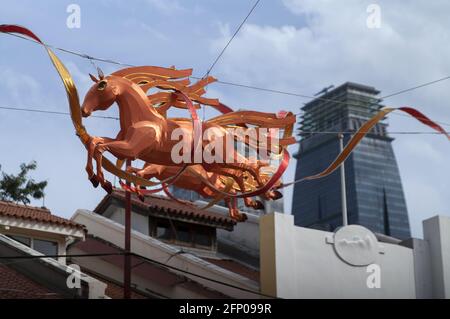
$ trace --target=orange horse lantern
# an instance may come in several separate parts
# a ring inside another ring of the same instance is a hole
[[[166,188],[171,184],[194,191],[205,197],[214,198],[207,207],[223,199],[229,207],[231,217],[239,221],[245,220],[246,216],[237,211],[236,198],[243,198],[246,205],[255,208],[262,208],[261,202],[250,199],[257,195],[267,199],[276,199],[282,197],[278,189],[301,181],[316,179],[329,175],[341,165],[366,134],[389,113],[396,110],[405,112],[446,136],[450,140],[448,133],[440,126],[415,109],[408,107],[382,109],[358,129],[340,154],[323,172],[281,185],[280,179],[288,165],[289,157],[286,147],[296,142],[292,136],[295,117],[292,113],[282,112],[276,114],[251,111],[234,112],[217,100],[203,97],[205,86],[215,81],[213,77],[206,77],[191,85],[189,80],[192,70],[180,70],[150,66],[126,68],[105,77],[102,72],[91,78],[95,83],[88,92],[81,107],[73,79],[63,64],[49,48],[45,46],[50,58],[61,78],[67,92],[72,120],[77,134],[87,149],[88,157],[86,168],[89,179],[96,188],[99,184],[110,193],[113,185],[104,178],[103,169],[135,186],[128,186],[121,182],[121,186],[140,195],[164,191],[175,200]],[[119,106],[120,130],[115,138],[90,136],[82,123],[82,116],[86,117],[98,110],[105,110],[115,103]],[[180,147],[182,158],[188,158],[204,151],[215,142],[217,136],[231,140],[231,148],[225,143],[215,148],[215,161],[206,161],[201,156],[200,161],[177,161],[172,154],[175,147]],[[0,25],[0,32],[15,33],[26,36],[44,45],[36,35],[24,27],[13,25]],[[220,111],[222,115],[200,122],[196,112],[200,105],[207,105]],[[264,160],[258,157],[253,160],[244,157],[234,145],[238,142],[259,153],[266,155]],[[166,113],[172,107],[187,109],[191,118],[169,118]],[[142,169],[130,167],[122,171],[123,161],[139,159],[146,163]],[[115,165],[102,155],[107,151],[118,159]],[[278,167],[269,169],[268,164],[273,158],[280,159]],[[175,131],[183,132],[181,141],[171,138]],[[200,133],[211,129],[215,134],[205,137]],[[253,138],[244,134],[255,128]],[[146,95],[150,89],[159,89],[156,93]],[[153,188],[143,190],[142,186]],[[160,182],[152,182],[153,177]],[[96,173],[93,166],[95,160]]]
[[[179,70],[148,66],[150,67],[136,67],[124,69],[105,77],[100,72],[100,80],[91,75],[95,83],[88,92],[81,107],[82,116],[87,117],[94,111],[108,109],[115,101],[119,107],[120,119],[120,131],[115,139],[107,138],[93,138],[89,145],[88,165],[86,169],[93,183],[99,182],[106,190],[111,191],[111,186],[104,179],[102,171],[102,153],[108,151],[119,159],[139,159],[149,163],[172,166],[192,165],[194,163],[175,163],[172,157],[174,147],[178,146],[180,141],[172,139],[172,134],[176,129],[180,130],[185,134],[182,142],[188,145],[180,148],[191,150],[191,145],[195,145],[194,136],[195,120],[168,118],[164,116],[168,107],[172,106],[188,108],[192,111],[196,109],[192,101],[215,106],[221,105],[217,100],[202,98],[201,94],[205,93],[203,86],[214,81],[211,76],[191,86],[187,86],[190,80],[169,81],[191,75],[192,70]],[[202,123],[201,130],[216,129],[216,136],[226,136],[230,134],[228,129],[232,125],[251,125],[267,128],[277,128],[289,130],[289,135],[279,141],[283,146],[295,142],[291,135],[292,127],[295,122],[295,115],[289,114],[281,119],[274,114],[251,111],[240,112],[230,112]],[[224,157],[213,163],[200,162],[207,171],[218,173],[223,173],[224,169],[248,172],[256,180],[259,186],[263,184],[258,171],[263,164],[258,161],[251,163],[233,148],[230,154],[232,161],[227,161]],[[145,95],[146,89],[155,88],[171,90],[175,92],[159,92],[149,96]],[[97,175],[93,175],[91,160],[93,156],[97,164]],[[202,150],[213,141],[202,139],[200,146]],[[162,105],[160,110],[154,106],[155,101]],[[225,149],[226,144],[222,142],[224,155],[229,150]]]
[[[263,178],[260,169],[268,164],[260,160],[250,160],[244,157],[234,148],[227,148],[227,143],[221,143],[217,152],[225,155],[210,164],[202,160],[199,164],[192,162],[175,162],[173,158],[173,149],[181,143],[181,157],[192,151],[196,143],[201,152],[218,137],[238,140],[259,151],[264,144],[264,150],[270,153],[280,153],[280,149],[295,142],[292,136],[292,129],[296,118],[291,112],[281,115],[251,111],[232,112],[217,100],[201,97],[205,93],[204,86],[215,81],[212,77],[205,78],[192,85],[186,77],[191,75],[192,70],[178,70],[149,66],[124,69],[105,77],[100,71],[98,79],[91,74],[91,78],[95,83],[88,92],[81,107],[81,113],[85,117],[98,110],[107,110],[114,102],[118,104],[120,117],[120,131],[115,139],[103,137],[92,137],[87,144],[88,158],[86,169],[90,180],[96,186],[100,183],[105,190],[112,191],[112,185],[105,180],[102,168],[103,152],[108,151],[121,161],[139,159],[149,164],[145,170],[153,169],[165,172],[163,180],[171,180],[179,187],[193,190],[209,197],[218,197],[225,188],[221,181],[226,177],[231,178],[243,194],[251,192],[255,195],[263,194],[267,198],[280,198],[281,194],[270,189],[279,181],[279,176],[268,180]],[[280,129],[284,130],[284,135],[279,141],[279,145],[272,145],[268,142],[261,143],[262,134],[256,129],[256,139],[246,139],[233,131],[237,125],[246,132],[249,128]],[[201,124],[195,112],[198,103],[215,107],[225,113]],[[189,109],[192,119],[168,118],[165,113],[171,106]],[[202,130],[214,130],[216,134],[205,139],[200,136],[195,136],[196,127]],[[257,209],[262,207],[261,202],[250,200],[250,196],[244,196],[246,205]],[[183,140],[179,141],[172,138],[175,130],[183,131]],[[230,207],[230,215],[241,220],[246,217],[236,213],[235,209]],[[162,91],[147,96],[146,92],[153,88],[170,91]],[[199,184],[207,188],[210,192],[200,191]],[[95,158],[97,170],[95,175],[92,162]],[[141,172],[140,177],[151,178],[150,175]],[[192,183],[192,178],[198,178],[200,183]],[[229,195],[237,196],[235,190]]]

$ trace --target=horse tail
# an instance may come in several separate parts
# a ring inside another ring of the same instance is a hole
[[[207,123],[225,127],[225,128],[238,126],[246,128],[250,125],[261,128],[274,129],[284,129],[284,134],[279,140],[279,144],[283,146],[290,145],[296,143],[295,139],[292,135],[293,131],[293,127],[296,121],[296,116],[290,112],[281,112],[278,114],[253,111],[237,111],[223,114],[206,121]],[[257,147],[255,145],[251,145],[249,141],[245,142],[253,147]]]

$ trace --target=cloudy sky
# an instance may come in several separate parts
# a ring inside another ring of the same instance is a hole
[[[331,84],[338,85],[346,81],[358,82],[376,87],[384,95],[450,75],[450,21],[448,17],[450,2],[443,0],[424,1],[296,0],[262,0],[212,72],[220,80],[310,95]],[[28,27],[49,44],[131,64],[168,66],[174,65],[178,68],[193,68],[195,75],[202,77],[254,3],[249,0],[184,0],[98,1],[5,1],[1,0],[0,23],[19,24]],[[70,119],[65,116],[13,111],[0,109],[0,163],[5,172],[16,172],[20,163],[36,160],[39,168],[32,177],[48,180],[45,203],[55,214],[70,217],[77,208],[93,209],[104,194],[103,190],[92,188],[84,172],[86,156],[84,148],[76,137]],[[413,234],[421,237],[421,221],[436,214],[450,215],[450,172],[448,166],[450,143],[441,135],[395,135],[394,148],[400,168]],[[42,48],[32,43],[6,35],[0,35],[0,106],[68,111],[64,89]],[[208,89],[208,96],[217,97],[232,107],[271,111],[282,109],[297,112],[308,99],[215,84]],[[409,105],[417,108],[438,121],[450,124],[450,80],[386,99],[385,104],[393,106]],[[88,60],[60,52],[56,52],[72,72],[82,97],[91,84],[87,74],[95,70]],[[115,136],[118,126],[117,120],[88,119],[85,123],[92,135]],[[388,121],[391,131],[431,131],[415,120],[402,116],[391,115]],[[81,28],[67,28],[67,7],[72,3],[78,4],[81,10]],[[372,26],[371,4],[378,4],[381,18],[379,28],[368,28]],[[106,74],[115,70],[117,66],[98,62]],[[292,161],[285,179],[292,181],[296,162]],[[288,213],[291,206],[292,190],[287,190],[285,203]],[[117,108],[111,108],[104,115],[117,115]],[[215,113],[206,111],[207,117]],[[40,200],[33,205],[43,205]]]

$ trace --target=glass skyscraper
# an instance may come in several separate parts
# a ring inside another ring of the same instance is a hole
[[[391,143],[393,139],[388,135],[386,122],[380,122],[364,138],[345,162],[348,216],[349,224],[357,224],[365,226],[375,232],[402,239],[411,237],[407,210],[398,167]],[[354,132],[383,106],[377,97],[380,92],[372,87],[348,82],[311,101],[302,108],[303,112],[300,123],[300,149],[295,156],[297,160],[296,179],[315,174],[328,167],[339,153],[339,140],[337,132]],[[301,182],[295,185],[293,197],[292,211],[297,225],[333,231],[342,224],[340,171],[338,170],[328,176],[317,180]],[[344,137],[344,146],[352,135],[347,133]]]

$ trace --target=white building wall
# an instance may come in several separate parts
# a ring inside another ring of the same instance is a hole
[[[433,297],[433,289],[432,276],[431,261],[429,245],[428,241],[413,238],[405,241],[402,244],[406,245],[412,248],[413,253],[415,274],[416,298],[419,299],[428,299]]]
[[[423,221],[423,227],[424,239],[429,243],[431,262],[431,268],[433,292],[433,298],[450,298],[450,217],[436,216]]]
[[[341,229],[340,234],[345,234],[345,239],[333,233],[294,226],[293,215],[279,214],[275,213],[261,217],[260,223],[261,271],[261,289],[263,293],[285,298],[428,298],[434,290],[434,297],[449,298],[450,270],[450,218],[436,217],[424,222],[425,240],[415,240],[414,249],[396,244],[380,243],[370,231],[360,226],[350,226]],[[430,269],[434,275],[431,283]],[[373,287],[373,283],[379,283],[379,287]],[[374,264],[379,266],[368,266]]]
[[[242,223],[237,223],[234,227],[233,231],[230,231],[222,229],[217,229],[217,233],[218,251],[238,259],[242,262],[246,262],[252,265],[253,264],[258,265],[259,257],[259,216],[247,213],[248,218],[246,222]]]
[[[143,234],[148,236],[149,234],[149,220],[148,216],[146,216],[136,213],[132,211],[131,220],[131,225],[132,229],[137,231]],[[109,218],[118,223],[123,225],[125,224],[124,219],[125,221],[125,209],[118,207],[114,207],[114,209],[113,210],[109,208],[108,209],[108,213],[110,213],[110,217]]]

